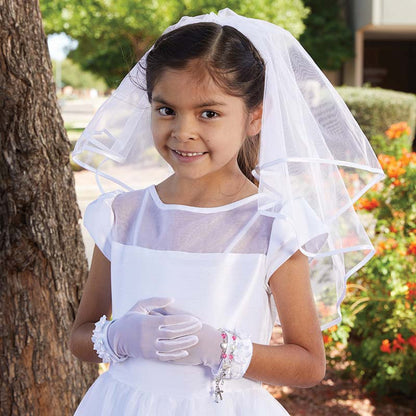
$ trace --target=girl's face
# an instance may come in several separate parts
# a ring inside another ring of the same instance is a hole
[[[162,73],[152,92],[152,113],[151,120],[153,138],[158,151],[174,170],[176,175],[187,179],[214,178],[232,173],[240,173],[237,163],[237,155],[245,138],[256,134],[260,131],[261,115],[256,112],[248,113],[242,98],[232,96],[222,91],[215,83],[209,75],[198,74],[189,69],[178,70],[168,69]]]

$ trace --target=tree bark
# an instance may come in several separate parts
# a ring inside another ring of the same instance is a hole
[[[97,365],[83,364],[71,355],[68,345],[69,334],[79,302],[81,292],[87,273],[87,263],[79,224],[80,214],[76,201],[73,175],[69,163],[69,144],[57,103],[46,39],[43,29],[38,0],[0,0],[0,262],[0,347],[1,395],[0,414],[5,415],[72,415],[83,393],[97,374]]]

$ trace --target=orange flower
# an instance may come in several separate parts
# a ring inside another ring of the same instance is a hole
[[[391,164],[396,163],[396,159],[392,156],[387,155],[383,154],[379,154],[381,155],[378,155],[378,160],[384,170]]]
[[[416,241],[413,241],[409,246],[407,252],[407,254],[410,254],[416,256]]]
[[[396,240],[392,238],[390,238],[385,241],[385,248],[389,250],[397,248],[398,244]]]
[[[396,336],[397,341],[401,344],[405,344],[406,342],[405,340],[399,332]]]
[[[378,159],[384,171],[385,170],[386,171],[388,176],[392,178],[397,178],[404,173],[405,173],[405,169],[402,167],[406,165],[401,160],[397,160],[394,156],[385,155],[381,153],[378,157]]]
[[[392,124],[385,133],[390,139],[395,139],[400,137],[404,134],[410,136],[411,131],[410,128],[406,122],[400,122],[398,123]]]
[[[335,332],[338,328],[338,326],[336,325],[333,326],[327,329],[329,333],[330,332]]]
[[[370,200],[366,198],[362,198],[357,202],[356,207],[358,209],[363,209],[369,211],[371,211],[380,206],[380,203],[374,198],[373,198]]]
[[[387,175],[391,178],[395,178],[397,179],[398,177],[406,172],[399,162],[395,162],[394,164],[390,164],[387,168]]]
[[[393,217],[396,218],[402,218],[406,216],[406,213],[402,211],[393,211]]]
[[[412,346],[412,348],[416,350],[416,335],[413,335],[407,340],[408,344]]]
[[[397,248],[398,246],[398,244],[396,240],[392,238],[390,238],[388,239],[380,242],[376,248],[376,254],[382,254],[384,251],[389,250],[393,250]]]
[[[381,344],[380,349],[382,352],[391,353],[391,345],[389,340],[388,339],[384,339]]]
[[[384,250],[384,248],[379,244],[376,248],[376,250],[375,254],[378,255],[379,255],[383,254]]]
[[[416,164],[416,153],[414,152],[409,152],[405,149],[403,149],[402,155],[403,156],[399,159],[402,165],[402,166],[406,166],[410,164]]]

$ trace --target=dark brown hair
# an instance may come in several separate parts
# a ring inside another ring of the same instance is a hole
[[[216,83],[228,94],[242,98],[248,111],[253,110],[261,104],[263,100],[265,73],[265,64],[259,53],[249,39],[236,29],[230,26],[223,26],[210,22],[206,23],[197,23],[184,26],[163,35],[157,40],[153,48],[148,54],[146,61],[146,89],[150,103],[154,86],[165,69],[184,69],[193,60],[201,63]],[[247,178],[257,185],[257,182],[251,173],[257,164],[260,144],[258,135],[251,137],[247,137],[240,150],[237,159],[239,167]]]

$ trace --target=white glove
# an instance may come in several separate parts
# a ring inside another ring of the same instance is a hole
[[[118,357],[142,357],[148,359],[157,359],[161,361],[177,360],[188,356],[187,350],[198,343],[198,337],[193,335],[203,327],[199,319],[189,314],[163,315],[151,312],[155,309],[166,307],[174,301],[172,298],[149,298],[138,302],[122,317],[111,322],[107,331],[107,340],[110,347]]]
[[[202,328],[194,334],[197,336],[199,341],[187,349],[188,355],[186,356],[175,359],[174,364],[192,365],[204,365],[210,367],[215,372],[217,371],[221,361],[221,349],[220,345],[223,341],[220,331],[207,324],[202,324]],[[169,316],[185,316],[182,314],[187,314],[187,312],[168,305],[156,310],[150,312],[151,315],[162,314]]]

